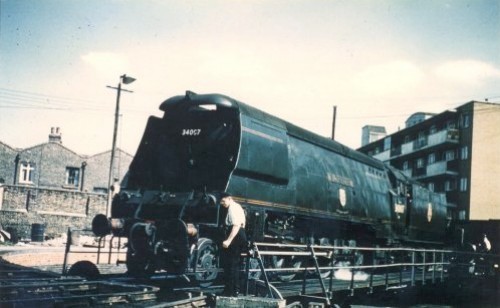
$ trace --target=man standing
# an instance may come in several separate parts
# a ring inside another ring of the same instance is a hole
[[[242,251],[247,246],[247,240],[245,230],[246,219],[245,214],[240,204],[236,203],[228,193],[222,193],[220,204],[227,209],[227,215],[225,220],[225,224],[227,229],[226,235],[226,239],[222,242],[224,262],[224,274],[226,285],[224,291],[224,295],[229,296],[237,296],[239,291],[240,256]]]

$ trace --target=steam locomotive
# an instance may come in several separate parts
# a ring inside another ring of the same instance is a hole
[[[150,275],[157,270],[180,274],[192,269],[200,283],[207,283],[216,278],[220,235],[225,213],[219,203],[221,192],[228,192],[245,208],[247,219],[247,233],[252,241],[264,241],[282,243],[312,243],[320,245],[382,246],[407,245],[441,245],[449,223],[446,214],[446,201],[444,195],[432,192],[412,181],[401,172],[374,159],[331,140],[320,136],[224,95],[216,94],[199,95],[187,90],[185,95],[172,97],[163,102],[159,108],[165,113],[162,118],[150,117],[139,147],[130,167],[124,186],[112,201],[111,219],[101,216],[94,219],[93,228],[97,235],[109,232],[128,238],[127,266],[130,274],[138,276]],[[274,262],[275,267],[284,263]]]

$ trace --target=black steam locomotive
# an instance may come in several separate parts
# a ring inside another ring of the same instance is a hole
[[[263,241],[328,245],[384,246],[399,245],[440,245],[447,229],[446,202],[444,195],[431,192],[409,179],[403,174],[379,161],[228,97],[217,94],[199,95],[188,91],[186,95],[169,98],[159,106],[164,113],[163,118],[150,117],[139,148],[130,166],[126,183],[112,203],[112,220],[115,234],[128,237],[127,267],[132,275],[148,275],[159,269],[172,273],[184,273],[191,268],[206,269],[195,277],[201,282],[208,282],[214,279],[218,272],[208,270],[217,267],[218,242],[225,213],[219,202],[220,194],[227,191],[245,208],[247,219],[247,231],[252,241]],[[94,220],[94,230],[106,230],[106,217]]]

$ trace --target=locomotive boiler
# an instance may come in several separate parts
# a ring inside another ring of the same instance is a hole
[[[219,202],[221,192],[228,192],[245,208],[247,219],[247,233],[252,241],[265,241],[283,243],[312,243],[320,245],[336,244],[362,246],[416,246],[441,245],[447,228],[445,195],[432,192],[406,177],[403,173],[374,159],[331,140],[320,136],[229,97],[218,94],[199,95],[188,91],[185,95],[172,97],[163,102],[159,108],[165,113],[162,118],[150,116],[143,136],[120,192],[113,200],[110,220],[101,215],[94,220],[93,227],[100,235],[110,231],[128,238],[127,266],[129,273],[139,276],[148,275],[157,270],[180,274],[193,270],[199,283],[209,283],[217,276],[218,244],[225,213]],[[284,263],[274,262],[275,267]]]

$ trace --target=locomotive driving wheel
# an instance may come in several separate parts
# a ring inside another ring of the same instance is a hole
[[[245,258],[244,260],[245,264],[244,262],[245,270],[247,265],[246,262],[249,262],[248,267],[250,271],[249,270],[249,274],[248,278],[251,279],[260,279],[262,273],[261,269],[259,265],[259,261],[255,258],[251,257],[249,258]]]
[[[200,238],[198,241],[198,251],[195,264],[195,278],[201,287],[207,287],[213,284],[218,275],[218,267],[217,246],[211,239],[205,238]]]
[[[271,256],[271,264],[273,268],[277,269],[288,268],[292,268],[297,269],[301,267],[302,261],[298,258],[294,256]],[[276,276],[278,280],[285,282],[291,281],[296,276],[297,272],[292,271],[276,271]]]
[[[137,223],[131,229],[126,258],[126,264],[128,272],[131,276],[139,278],[149,278],[155,271],[153,261],[150,257],[150,248],[148,232],[146,230],[146,224]]]
[[[333,264],[332,263],[331,259],[327,257],[317,257],[317,259],[319,267],[329,267]],[[332,270],[328,269],[323,269],[325,270],[319,270],[319,274],[322,279],[328,278],[332,273]],[[331,246],[330,240],[324,237],[319,239],[319,245],[322,246]],[[315,268],[314,270],[308,270],[309,275],[310,274],[318,274]],[[313,267],[314,269],[314,264],[312,261],[309,267]]]

